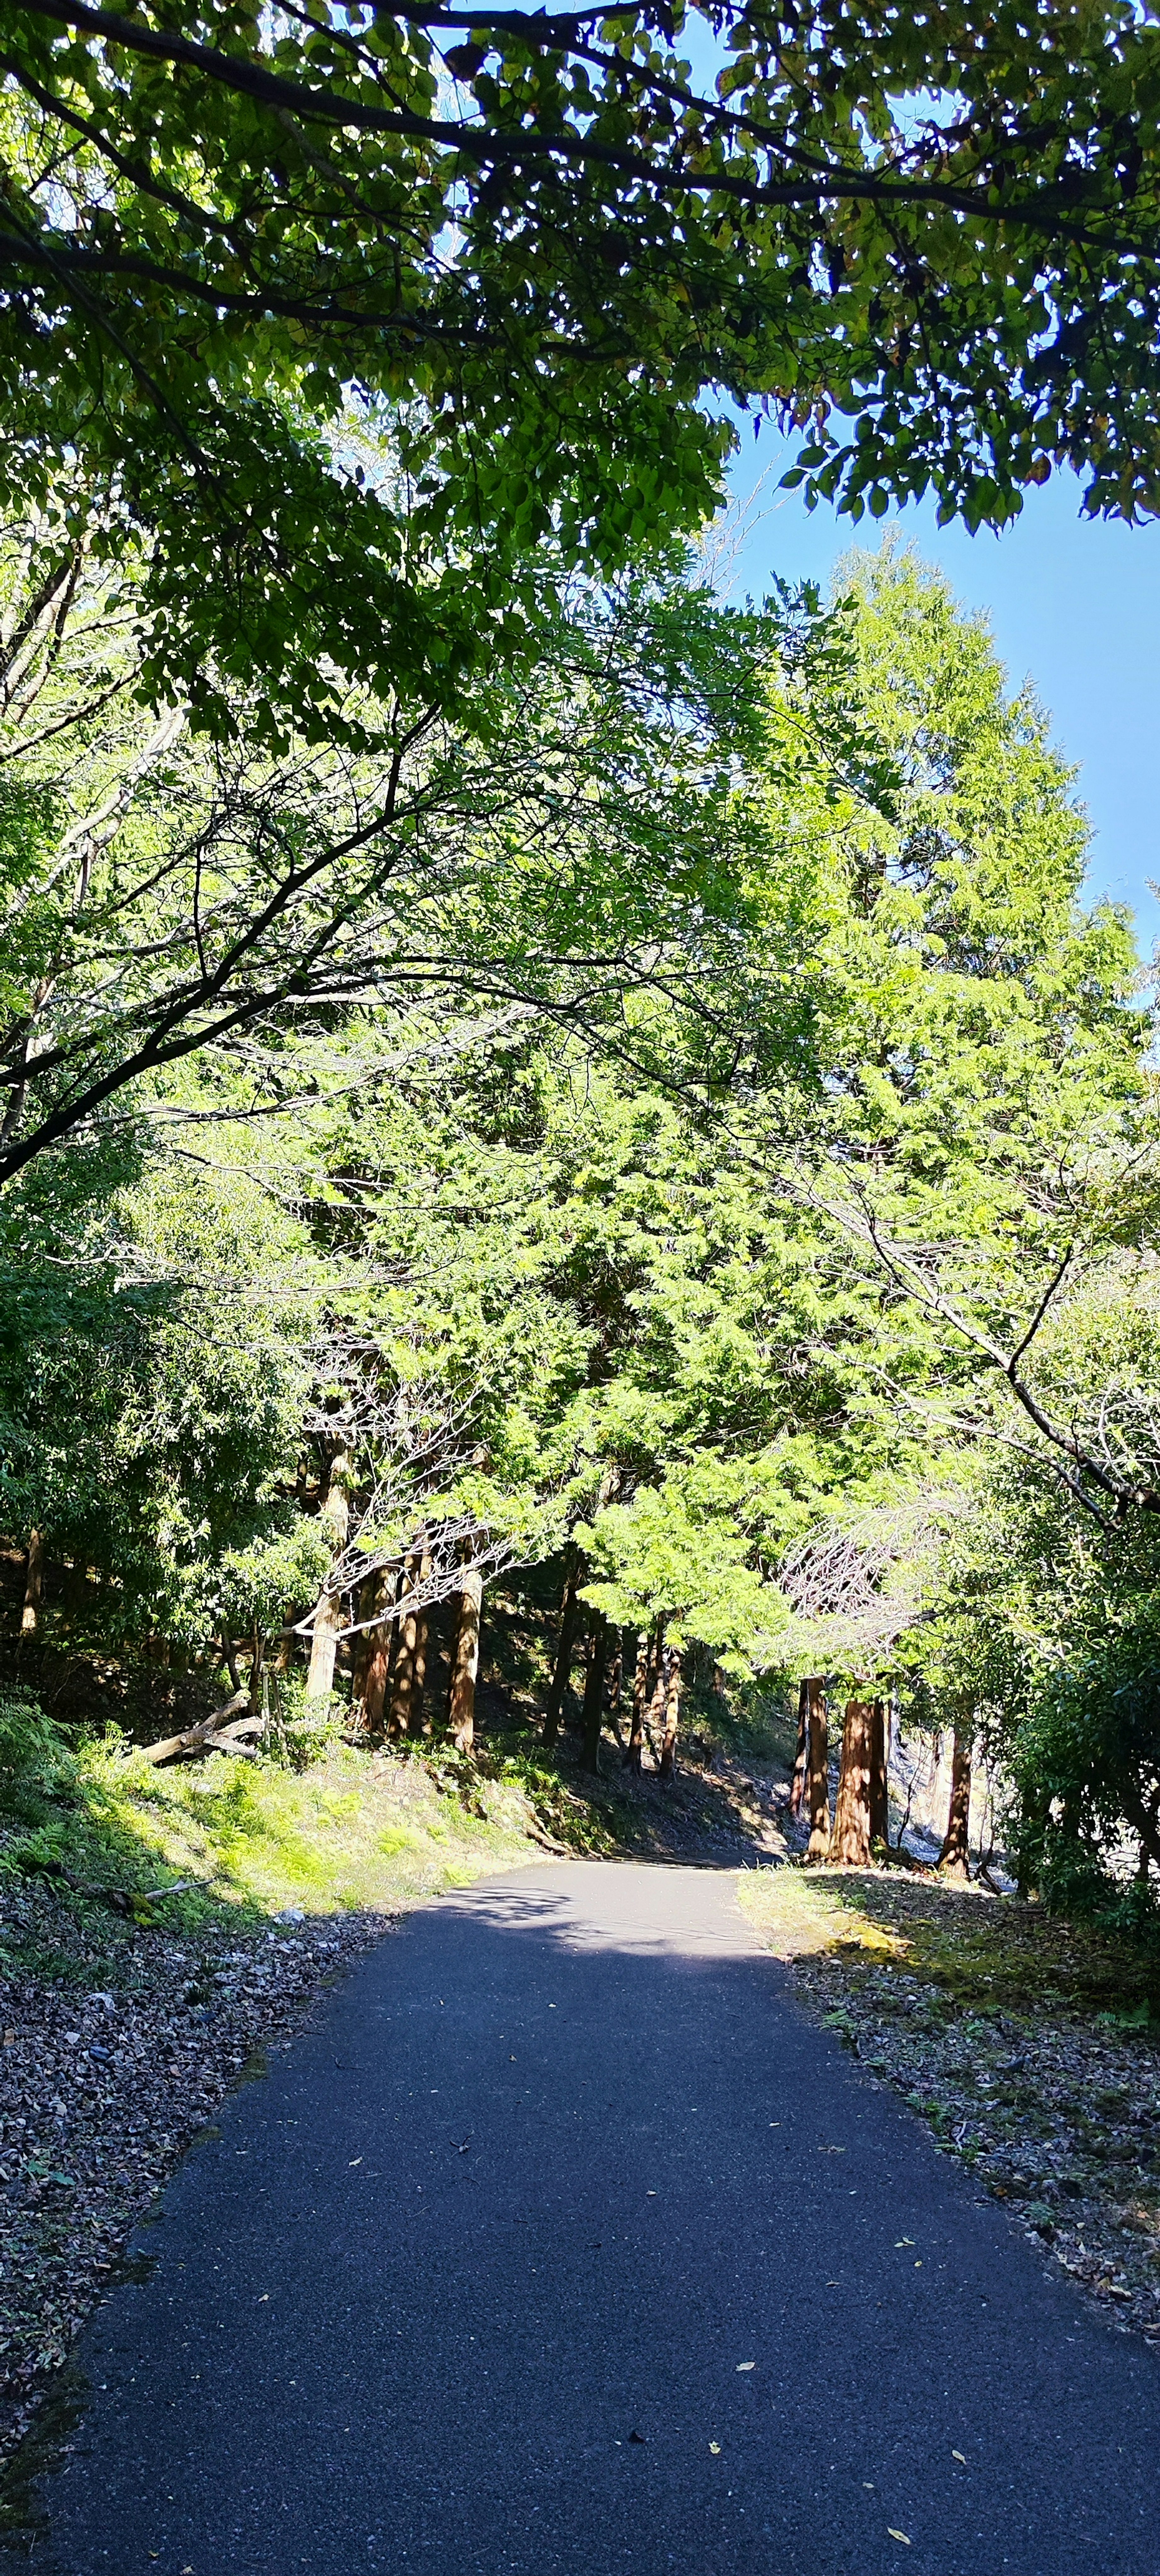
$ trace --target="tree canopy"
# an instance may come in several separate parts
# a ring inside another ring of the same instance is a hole
[[[895,1690],[912,1726],[949,1725],[988,1748],[1024,1879],[1058,1890],[1102,1887],[1126,1840],[1160,1858],[1152,1587],[1160,1434],[1155,1415],[1155,1105],[1148,1016],[1127,916],[1085,897],[1086,819],[1032,689],[1010,690],[988,630],[905,548],[848,557],[831,607],[783,594],[765,611],[727,612],[679,566],[572,584],[542,611],[536,668],[494,664],[465,720],[435,704],[418,730],[352,687],[348,739],[249,738],[247,688],[230,681],[236,724],[218,741],[147,698],[145,567],[84,548],[60,596],[41,597],[27,523],[12,522],[1,559],[4,660],[0,769],[6,1113],[0,1145],[0,1497],[46,1635],[77,1653],[228,1672],[233,1709],[277,1656],[283,1692],[354,1727],[411,1729],[443,1652],[459,1750],[470,1750],[475,1663],[501,1580],[562,1604],[542,1744],[557,1744],[573,1651],[585,1642],[584,1761],[598,1762],[605,1676],[633,1673],[633,1760],[650,1707],[662,1778],[672,1766],[683,1675],[820,1707],[826,1673],[873,1736],[874,1702]]]
[[[42,510],[47,570],[68,551],[75,513],[53,486],[66,462],[98,505],[104,547],[147,533],[147,668],[153,692],[188,697],[210,727],[228,726],[227,681],[262,681],[249,728],[295,716],[308,734],[332,718],[335,674],[360,675],[381,697],[459,690],[483,662],[518,650],[536,606],[532,564],[607,572],[701,520],[714,503],[734,405],[756,406],[803,433],[793,476],[856,515],[931,488],[945,513],[1002,524],[1057,464],[1077,469],[1089,510],[1132,516],[1155,509],[1159,35],[1152,12],[1119,0],[999,11],[963,0],[937,14],[809,0],[776,12],[736,4],[531,13],[433,5],[125,7],[31,0],[2,10],[1,468],[7,505]]]

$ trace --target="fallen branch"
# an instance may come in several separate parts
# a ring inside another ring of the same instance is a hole
[[[143,1748],[144,1758],[155,1765],[201,1747],[209,1736],[226,1720],[248,1705],[248,1690],[239,1690],[228,1702],[192,1728]]]

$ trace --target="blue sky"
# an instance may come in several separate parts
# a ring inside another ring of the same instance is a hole
[[[1076,789],[1092,820],[1089,889],[1133,906],[1141,954],[1148,960],[1160,935],[1160,900],[1149,891],[1149,879],[1160,879],[1160,525],[1089,522],[1079,516],[1079,486],[1067,475],[1030,490],[1021,519],[1002,535],[936,527],[933,505],[915,505],[892,522],[945,572],[962,602],[986,612],[1013,687],[1030,676],[1051,717],[1055,740],[1080,771]],[[739,502],[748,500],[756,477],[770,468],[750,507],[731,580],[733,595],[760,594],[772,574],[826,581],[835,560],[852,542],[874,545],[881,529],[865,518],[856,529],[822,505],[809,515],[797,496],[775,488],[791,451],[764,430],[755,446],[750,427],[732,475]]]

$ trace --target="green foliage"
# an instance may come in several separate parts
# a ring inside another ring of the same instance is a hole
[[[474,10],[457,31],[420,12],[319,7],[302,26],[230,0],[207,0],[177,26],[123,12],[69,24],[46,3],[3,9],[7,305],[0,359],[7,492],[40,503],[66,457],[100,504],[103,552],[146,538],[151,690],[191,698],[201,722],[229,728],[228,681],[258,681],[253,721],[276,733],[291,712],[315,739],[333,722],[335,672],[372,674],[377,695],[453,699],[496,657],[518,653],[535,629],[536,557],[559,578],[580,562],[602,577],[711,509],[729,433],[716,392],[804,431],[794,478],[860,516],[928,488],[971,525],[1014,517],[1025,490],[1066,459],[1085,475],[1088,508],[1130,515],[1155,508],[1156,27],[1119,0],[1000,18],[969,0],[933,19],[893,8],[866,18],[816,0],[785,25],[737,2],[671,19],[650,4],[592,23]],[[69,546],[68,509],[46,515],[45,554]]]
[[[0,1816],[33,1826],[43,1821],[51,1802],[67,1798],[78,1778],[75,1757],[60,1730],[30,1693],[8,1686],[0,1695]]]
[[[1010,1844],[1029,1883],[1120,1905],[1142,1832],[1160,1820],[1154,1492],[1160,1490],[1153,1093],[1128,920],[1084,901],[1085,821],[1032,694],[1010,695],[989,635],[912,556],[890,547],[846,565],[842,607],[790,601],[737,620],[673,577],[575,593],[533,681],[491,677],[471,733],[444,725],[415,748],[406,823],[376,806],[384,774],[368,749],[221,752],[95,702],[89,643],[43,645],[44,711],[63,716],[58,747],[15,747],[12,846],[11,1081],[29,1150],[0,1203],[0,1501],[13,1540],[41,1530],[51,1571],[44,1636],[105,1651],[160,1637],[180,1664],[273,1640],[332,1584],[356,1615],[366,1579],[428,1554],[443,1598],[462,1566],[538,1568],[554,1600],[567,1548],[587,1606],[715,1658],[750,1695],[779,1694],[805,1670],[900,1677],[911,1717],[974,1720],[1008,1803]],[[341,1672],[325,1730],[301,1721],[302,1663],[279,1687],[287,1779],[337,1748],[348,1686]],[[251,1828],[244,1784],[216,1788],[213,1832],[239,1869]],[[132,1050],[197,985],[181,1055]],[[383,849],[352,879],[338,828],[366,809]],[[83,886],[61,864],[64,803],[86,819]],[[303,862],[312,889],[260,921],[262,890]],[[325,1486],[334,1461],[352,1521],[342,1557]],[[123,577],[120,640],[137,633],[141,594]],[[209,1014],[219,932],[235,962]]]
[[[279,1533],[278,1482],[297,1443],[310,1370],[300,1335],[311,1306],[302,1281],[293,1312],[279,1293],[278,1258],[295,1243],[295,1228],[279,1227],[243,1176],[197,1175],[161,1153],[144,1170],[135,1156],[56,1159],[0,1203],[0,1255],[5,1292],[0,1312],[0,1500],[9,1528],[44,1527],[53,1553],[74,1563],[72,1621],[79,1634],[126,1638],[156,1629],[182,1640],[202,1640],[221,1602],[222,1559],[227,1586],[270,1592],[273,1568],[256,1561],[243,1572],[245,1551]],[[288,1565],[303,1555],[300,1540],[282,1539]]]

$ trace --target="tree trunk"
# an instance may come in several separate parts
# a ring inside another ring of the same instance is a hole
[[[394,1604],[396,1575],[393,1569],[384,1569],[369,1579],[360,1593],[359,1614],[361,1619],[375,1619],[376,1625],[364,1629],[359,1643],[353,1695],[361,1709],[363,1726],[373,1735],[382,1731],[394,1625],[383,1616]]]
[[[956,1723],[953,1744],[951,1793],[947,1831],[939,1855],[938,1866],[941,1873],[957,1880],[969,1880],[969,1818],[972,1772],[973,1728]]]
[[[307,1701],[328,1701],[333,1688],[338,1642],[345,1623],[342,1595],[322,1593],[315,1611],[307,1685]]]
[[[44,1559],[42,1533],[35,1527],[31,1530],[27,1556],[26,1579],[21,1624],[21,1636],[35,1635],[38,1631],[43,1589],[43,1571]]]
[[[452,1659],[449,1707],[449,1724],[456,1750],[467,1753],[473,1750],[475,1694],[479,1654],[481,1607],[483,1583],[479,1573],[464,1571],[459,1614]]]
[[[649,1666],[650,1686],[645,1715],[645,1735],[656,1766],[659,1770],[660,1754],[653,1730],[659,1735],[662,1731],[666,1696],[666,1662],[664,1646],[664,1621],[659,1619],[653,1637]]]
[[[556,1658],[546,1704],[543,1737],[545,1748],[556,1744],[571,1670],[579,1617],[578,1589],[583,1570],[583,1557],[573,1550],[566,1581],[561,1610],[561,1624]]]
[[[825,1692],[821,1677],[810,1677],[806,1682],[808,1714],[808,1767],[810,1835],[806,1856],[807,1861],[823,1861],[828,1857],[830,1846],[830,1823],[828,1757],[828,1731]]]
[[[603,1701],[607,1651],[608,1626],[605,1614],[597,1610],[591,1614],[590,1639],[583,1705],[583,1769],[590,1774],[599,1776],[599,1752],[603,1713]]]
[[[798,1734],[789,1805],[790,1816],[796,1817],[800,1812],[805,1786],[808,1757],[809,1719],[809,1682],[804,1678],[799,1685]]]
[[[624,1758],[625,1767],[639,1773],[642,1768],[645,1711],[647,1698],[650,1655],[650,1639],[648,1630],[638,1632],[629,1743]]]
[[[676,1649],[670,1649],[668,1655],[668,1668],[665,1686],[664,1711],[664,1725],[659,1772],[662,1780],[671,1780],[675,1772],[675,1755],[679,1718],[682,1678],[682,1656]]]
[[[610,1726],[618,1748],[623,1753],[624,1749],[620,1721],[623,1687],[623,1643],[625,1631],[619,1628],[615,1631],[616,1645],[608,1685],[608,1713]]]
[[[845,1708],[841,1767],[829,1857],[843,1866],[866,1866],[870,1859],[870,1794],[872,1717],[871,1702],[851,1697]]]
[[[308,1700],[328,1700],[332,1690],[338,1639],[344,1624],[342,1593],[332,1593],[324,1583],[315,1609],[306,1695]],[[319,1515],[327,1532],[335,1562],[345,1553],[349,1532],[349,1482],[351,1463],[346,1447],[338,1449],[330,1461],[326,1492]]]
[[[392,1737],[406,1736],[411,1731],[414,1712],[416,1651],[418,1640],[418,1622],[415,1612],[408,1610],[398,1622],[390,1699],[389,1732]],[[414,1591],[419,1570],[418,1561],[411,1557],[401,1575],[400,1599],[406,1598]]]
[[[413,1623],[411,1698],[410,1722],[412,1735],[431,1734],[430,1719],[424,1717],[424,1698],[429,1638],[429,1613],[425,1606],[416,1611]],[[421,1587],[429,1583],[431,1575],[431,1555],[425,1550],[419,1566],[419,1580]]]
[[[889,1848],[888,1751],[886,1703],[880,1698],[874,1698],[871,1709],[870,1774],[869,1796],[871,1845],[878,1843]]]

